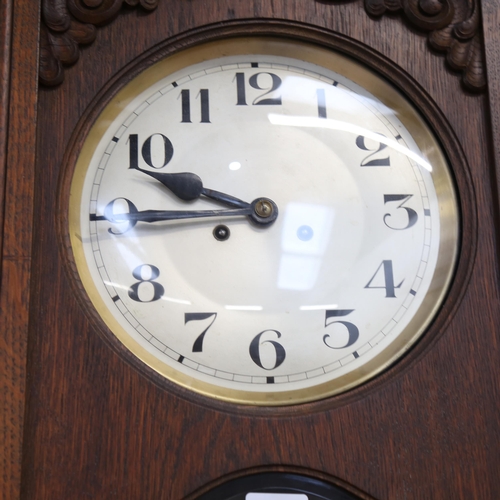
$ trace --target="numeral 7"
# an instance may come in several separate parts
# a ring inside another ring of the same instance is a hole
[[[215,321],[216,317],[217,317],[217,313],[185,313],[185,324],[191,321],[199,321],[207,319],[213,316],[213,318],[209,325],[204,329],[202,333],[198,336],[193,345],[192,352],[202,352],[203,348],[203,343],[204,337],[206,333]]]

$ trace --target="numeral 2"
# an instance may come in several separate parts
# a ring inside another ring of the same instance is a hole
[[[390,166],[390,156],[379,158],[369,159],[375,156],[382,151],[387,148],[387,145],[379,141],[379,145],[377,149],[373,149],[369,148],[366,144],[366,138],[361,135],[356,138],[356,143],[357,147],[365,151],[372,151],[372,153],[367,156],[361,161],[360,166],[363,167],[386,167]]]

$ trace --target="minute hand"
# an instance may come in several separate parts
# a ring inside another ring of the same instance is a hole
[[[147,210],[120,214],[100,215],[94,215],[89,219],[95,221],[107,220],[113,223],[128,222],[144,222],[151,223],[172,220],[200,218],[213,217],[242,216],[251,215],[253,212],[252,206],[246,208],[223,210],[210,210],[188,211]]]

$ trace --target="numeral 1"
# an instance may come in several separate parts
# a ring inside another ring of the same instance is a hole
[[[318,107],[318,117],[321,118],[327,118],[326,101],[325,90],[323,89],[317,89],[316,91]]]
[[[246,106],[247,104],[246,100],[245,81],[245,74],[240,72],[235,75],[236,80],[237,96],[237,101],[236,105],[242,105]]]

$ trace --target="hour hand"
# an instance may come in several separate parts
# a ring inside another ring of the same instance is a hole
[[[166,187],[176,196],[182,200],[187,201],[198,199],[201,195],[224,204],[231,207],[242,208],[248,208],[250,204],[230,195],[214,190],[204,188],[201,178],[196,174],[191,172],[175,173],[164,173],[146,170],[136,167],[135,169],[152,177],[159,181]]]

